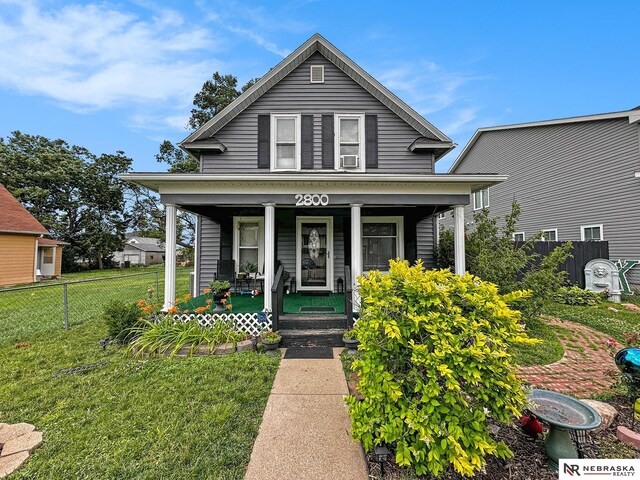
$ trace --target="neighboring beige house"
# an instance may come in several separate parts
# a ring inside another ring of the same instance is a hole
[[[145,237],[134,235],[126,239],[124,249],[114,253],[114,262],[120,266],[131,265],[144,265],[144,266],[163,263],[165,256],[165,247],[163,242],[155,238]]]
[[[18,284],[31,283],[46,278],[60,277],[61,271],[62,246],[66,243],[42,237],[49,234],[46,228],[34,217],[20,203],[4,186],[0,185],[0,286],[9,286]]]

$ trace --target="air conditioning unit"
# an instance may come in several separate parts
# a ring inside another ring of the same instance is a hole
[[[358,166],[359,159],[358,155],[343,155],[339,158],[341,158],[341,163],[343,168],[357,168]]]

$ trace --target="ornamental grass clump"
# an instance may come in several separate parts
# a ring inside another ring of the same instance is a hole
[[[355,328],[360,343],[359,356],[353,363],[353,369],[359,376],[358,389],[364,398],[361,402],[352,396],[347,397],[354,435],[368,452],[378,445],[388,445],[394,450],[397,464],[414,468],[416,474],[441,475],[451,468],[465,476],[473,475],[485,466],[487,454],[507,459],[513,454],[504,443],[492,437],[488,421],[507,423],[520,414],[526,402],[525,391],[517,377],[511,349],[514,343],[535,343],[524,334],[519,312],[509,309],[509,303],[527,296],[529,292],[519,291],[499,296],[496,286],[469,274],[459,277],[447,270],[425,270],[420,261],[412,267],[405,261],[391,261],[389,275],[374,271],[359,279],[362,315]]]

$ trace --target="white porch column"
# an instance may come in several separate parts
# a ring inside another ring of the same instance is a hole
[[[351,272],[352,276],[351,280],[353,289],[353,299],[354,309],[356,309],[360,302],[357,279],[362,273],[362,235],[361,212],[361,204],[351,204]]]
[[[454,205],[454,252],[455,274],[458,275],[463,276],[466,270],[465,261],[465,250],[464,205]]]
[[[163,308],[165,311],[169,309],[174,305],[176,290],[176,225],[177,221],[176,216],[176,206],[172,204],[166,204],[166,227],[165,250],[165,274],[164,297],[164,303]]]
[[[264,203],[265,210],[264,223],[264,236],[265,234],[264,244],[264,310],[272,310],[272,302],[271,291],[273,284],[275,273],[275,203]]]

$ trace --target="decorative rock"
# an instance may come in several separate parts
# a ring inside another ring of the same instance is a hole
[[[6,425],[0,429],[0,444],[4,444],[13,439],[31,432],[35,430],[35,428],[33,425],[25,423],[18,423],[11,425]]]
[[[235,346],[231,343],[224,343],[226,344],[222,344],[215,349],[214,354],[217,355],[225,355],[236,352]]]
[[[628,310],[640,313],[640,306],[634,304],[628,303],[623,303],[625,304],[621,304],[621,306]]]
[[[618,414],[618,411],[612,406],[606,403],[594,400],[588,399],[580,399],[580,401],[588,405],[594,409],[600,416],[603,422],[597,427],[589,432],[597,433],[609,428]]]
[[[3,446],[2,451],[0,454],[0,458],[22,452],[26,452],[29,453],[42,444],[43,437],[41,432],[33,431],[26,434],[19,436],[8,441]]]
[[[608,306],[608,310],[614,312],[618,312],[619,310],[614,307],[610,306],[609,308]]]
[[[633,447],[640,449],[640,434],[637,433],[623,426],[617,426],[617,437],[621,442]]]
[[[0,457],[0,478],[5,478],[23,465],[29,456],[28,452],[24,451],[10,455]]]

